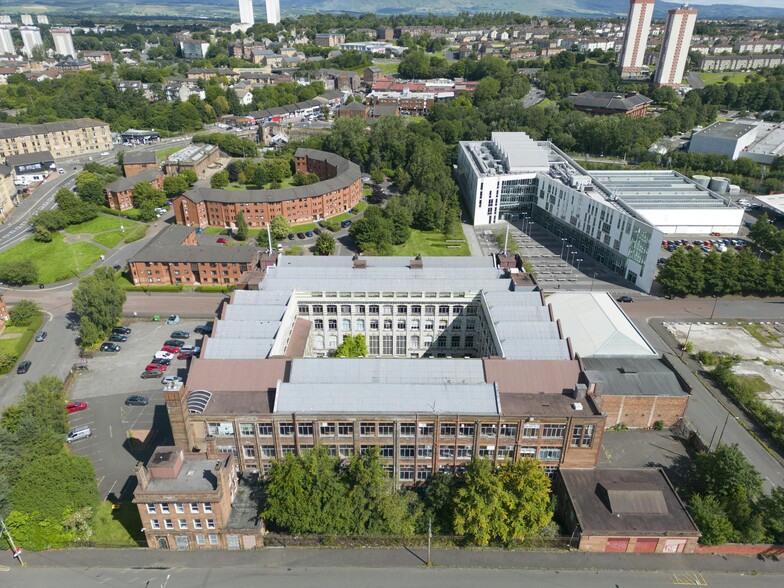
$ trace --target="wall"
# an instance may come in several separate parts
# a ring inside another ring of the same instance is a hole
[[[634,553],[638,537],[620,534],[611,537],[607,536],[593,536],[583,535],[580,540],[579,550],[587,552],[606,552],[608,539],[615,538],[624,538],[629,540],[625,553]],[[656,538],[658,541],[654,552],[664,554],[668,542],[685,541],[685,547],[678,553],[694,553],[697,546],[697,537],[690,537],[663,536],[661,537],[641,537],[641,539],[647,539]]]
[[[206,285],[221,285],[238,283],[242,273],[248,269],[251,263],[221,262],[212,263],[196,262],[186,262],[174,263],[162,262],[158,263],[150,262],[131,262],[130,267],[133,280],[135,285],[145,285],[192,284],[196,282]]]
[[[128,178],[147,170],[159,170],[159,167],[157,163],[149,163],[147,164],[123,164],[123,171],[126,178]]]
[[[637,212],[650,223],[666,234],[701,234],[708,235],[713,232],[738,234],[742,225],[744,212],[743,208],[733,207],[683,209],[679,208],[661,209],[639,209]]]
[[[728,555],[773,556],[784,556],[784,545],[762,544],[728,544],[713,546],[702,545],[698,544],[694,553],[703,554]]]
[[[597,404],[601,410],[607,414],[606,428],[622,423],[631,428],[650,428],[657,420],[662,420],[666,427],[672,426],[685,413],[690,396],[675,397],[657,396],[614,396],[597,396]]]

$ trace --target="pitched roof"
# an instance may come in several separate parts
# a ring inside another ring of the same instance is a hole
[[[9,155],[6,159],[6,163],[10,166],[15,166],[35,164],[46,162],[53,162],[54,158],[50,151],[40,151],[42,152],[24,153],[25,154]]]
[[[147,182],[151,182],[164,174],[158,170],[145,170],[129,178],[123,177],[105,186],[105,190],[108,192],[123,192],[134,188],[136,185]]]
[[[215,244],[183,245],[184,240],[194,232],[196,228],[179,225],[171,225],[162,231],[129,260],[129,262],[190,263],[252,263],[258,251],[257,247],[247,246],[231,246]]]
[[[620,94],[613,92],[586,91],[579,94],[574,94],[567,97],[578,107],[597,109],[616,110],[621,112],[625,112],[652,102],[650,98],[636,92],[631,92],[624,94]]]
[[[130,151],[126,152],[123,158],[123,164],[156,164],[157,161],[155,152],[151,150],[141,150],[139,151]]]
[[[44,134],[96,127],[109,127],[108,123],[93,119],[87,118],[81,118],[72,120],[32,125],[17,125],[0,129],[0,138],[12,138],[33,135]]]

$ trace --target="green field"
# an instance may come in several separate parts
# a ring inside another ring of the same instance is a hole
[[[238,191],[253,190],[258,189],[253,186],[249,185],[244,185],[236,182],[232,182],[223,189],[234,191]],[[281,188],[291,188],[296,186],[292,183],[293,177],[290,177],[281,182]],[[264,189],[271,189],[269,184],[264,185]]]
[[[101,503],[97,509],[92,521],[93,536],[90,538],[96,547],[136,547],[146,545],[144,534],[140,531],[142,527],[137,508],[135,504],[128,502],[119,504],[117,509],[113,509],[113,504],[107,501]]]
[[[109,231],[118,230],[122,227],[128,229],[137,226],[136,222],[106,215],[99,215],[96,218],[86,222],[67,227],[65,231],[71,234],[78,234],[82,233],[89,234],[95,234]]]
[[[450,238],[455,240],[462,239],[462,243],[447,243],[443,234],[439,231],[421,231],[412,229],[410,238],[403,245],[395,246],[393,255],[402,256],[412,256],[416,255],[429,256],[467,256],[471,254],[461,229],[461,233]]]
[[[180,146],[178,147],[170,147],[156,151],[156,158],[160,163],[174,153],[184,148]]]
[[[729,81],[737,85],[743,84],[747,77],[755,74],[740,72],[738,73],[703,73],[699,75],[706,86],[713,85],[721,85]]]
[[[374,61],[372,64],[380,68],[382,74],[387,75],[393,75],[398,73],[399,62],[392,63],[381,61]],[[363,70],[364,73],[364,67]]]
[[[125,232],[117,230],[118,231],[109,231],[95,235],[92,239],[93,241],[110,249],[116,247],[125,237]]]
[[[93,244],[82,242],[66,245],[62,233],[55,233],[51,243],[42,243],[34,241],[32,237],[0,254],[0,262],[12,262],[30,258],[39,269],[38,283],[50,283],[65,280],[73,277],[86,269],[100,258],[103,250]]]
[[[352,211],[356,214],[358,214],[362,212],[366,209],[368,205],[368,201],[362,200],[364,201],[360,201],[357,205],[353,207]]]

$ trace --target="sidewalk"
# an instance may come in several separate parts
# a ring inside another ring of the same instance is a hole
[[[183,552],[141,549],[81,549],[26,553],[23,557],[28,568],[58,567],[69,568],[213,568],[249,566],[267,568],[330,568],[341,567],[364,568],[413,568],[425,566],[426,548],[410,548],[376,549],[266,549],[258,551],[234,551],[212,550]],[[432,553],[432,564],[437,567],[464,569],[474,568],[558,570],[703,571],[741,573],[783,573],[784,564],[776,558],[763,558],[739,556],[640,554],[591,554],[579,552],[516,552],[492,550],[434,549]],[[14,566],[7,551],[2,565]]]

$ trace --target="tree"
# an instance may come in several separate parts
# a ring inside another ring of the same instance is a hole
[[[349,335],[345,335],[343,341],[336,349],[334,353],[334,357],[341,358],[355,358],[366,357],[368,352],[365,337],[364,335],[359,334],[355,336]]]
[[[433,530],[436,534],[450,534],[454,532],[452,519],[455,488],[455,476],[444,473],[435,473],[424,491],[423,500],[426,517],[432,520]]]
[[[762,478],[754,467],[739,450],[737,445],[721,445],[713,452],[699,452],[694,461],[695,470],[693,480],[695,492],[706,495],[716,496],[720,501],[729,498],[735,491],[736,487],[742,487],[749,500],[757,500],[762,492]]]
[[[186,169],[180,172],[177,176],[185,180],[189,187],[194,185],[197,182],[198,178],[197,174],[191,169]]]
[[[50,231],[44,227],[39,225],[34,227],[34,234],[33,239],[38,242],[42,242],[47,243],[52,242],[53,238]]]
[[[335,248],[335,240],[333,236],[326,232],[322,232],[318,237],[314,247],[315,251],[318,255],[333,255]]]
[[[180,174],[175,176],[168,176],[164,179],[163,186],[165,194],[170,199],[183,193],[188,189],[188,183]]]
[[[83,317],[80,322],[79,334],[80,344],[82,348],[87,349],[93,348],[99,345],[104,340],[105,332],[97,327],[93,321],[88,317]]]
[[[271,220],[270,229],[272,238],[277,241],[285,238],[291,231],[291,227],[289,222],[285,217],[278,215]]]
[[[465,484],[455,492],[454,509],[454,528],[456,533],[465,535],[471,541],[479,546],[486,546],[493,540],[508,541],[510,529],[508,523],[507,502],[508,497],[501,478],[497,475],[493,463],[487,460],[474,457],[465,468]]]
[[[14,326],[24,327],[29,325],[35,320],[42,316],[42,312],[40,306],[31,300],[23,299],[18,302],[8,310],[11,321]]]
[[[325,138],[323,147],[327,151],[335,153],[360,165],[365,162],[369,151],[369,142],[366,130],[366,122],[358,118],[339,118],[334,122],[330,134]]]
[[[221,189],[226,187],[229,183],[229,174],[225,169],[213,175],[210,182],[211,187],[215,189]]]
[[[719,545],[728,542],[734,535],[734,529],[719,501],[713,495],[703,496],[695,493],[690,499],[688,504],[690,512],[702,534],[700,542],[706,545]]]
[[[551,522],[553,514],[550,491],[550,479],[537,460],[526,458],[515,462],[508,462],[498,471],[508,497],[506,508],[508,515],[509,539],[521,540],[537,532]]]
[[[153,211],[155,207],[161,207],[165,205],[167,200],[165,192],[157,189],[149,183],[143,182],[138,184],[134,187],[132,192],[134,207],[141,210],[152,207]]]
[[[105,206],[107,202],[102,183],[96,178],[83,182],[77,186],[78,196],[81,200],[98,206]]]
[[[244,217],[244,213],[240,210],[237,214],[236,221],[237,230],[236,235],[237,240],[242,241],[247,240],[248,236],[248,226],[247,222]]]
[[[377,184],[383,183],[385,179],[384,173],[378,168],[374,168],[370,174],[371,181]]]
[[[99,267],[91,274],[81,279],[79,285],[72,295],[72,303],[73,309],[82,319],[87,318],[93,323],[101,335],[105,335],[118,323],[122,316],[122,311],[126,298],[125,292],[114,279],[113,269],[106,267]],[[84,335],[82,331],[83,345],[84,347]]]
[[[38,277],[38,269],[34,262],[30,259],[24,259],[17,261],[0,262],[0,282],[4,282],[13,285],[24,285],[31,284],[37,281]]]

